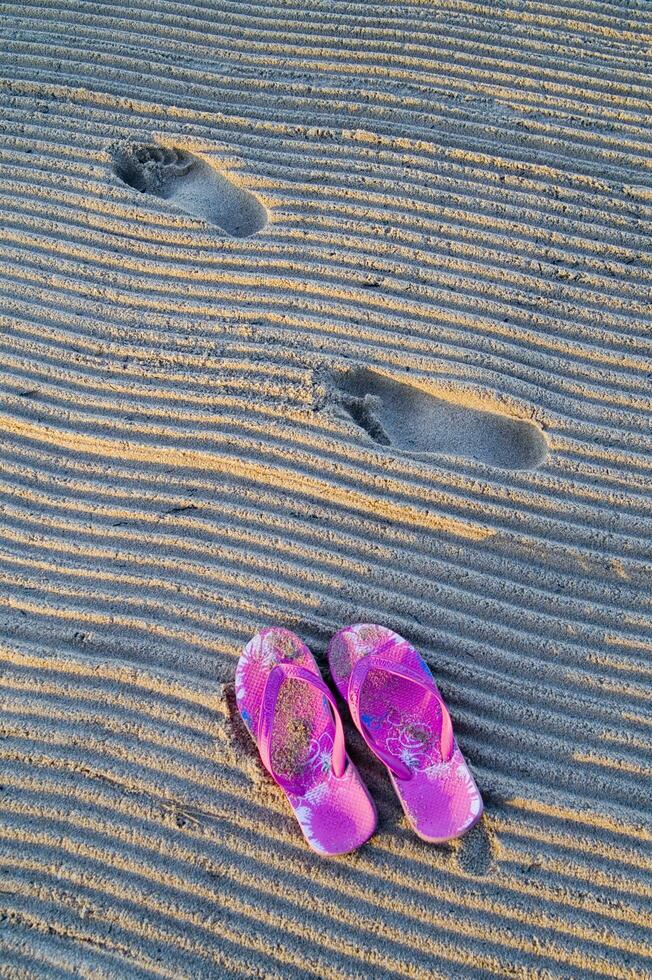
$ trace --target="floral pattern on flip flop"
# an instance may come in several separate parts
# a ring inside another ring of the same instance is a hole
[[[254,733],[257,720],[245,706],[248,678],[264,678],[278,662],[304,662],[305,652],[297,638],[287,631],[263,629],[242,650],[235,672],[235,693],[241,716],[250,733]]]
[[[442,760],[437,737],[435,733],[437,717],[435,716],[432,724],[422,721],[415,721],[411,714],[399,712],[396,708],[391,708],[382,713],[375,715],[361,714],[362,721],[383,749],[398,758],[414,772],[428,770]]]
[[[461,760],[456,766],[456,771],[459,782],[463,784],[468,797],[469,815],[466,823],[464,827],[470,826],[476,819],[480,813],[482,808],[482,799],[474,780],[466,764],[460,755]]]
[[[320,774],[325,774],[330,772],[332,768],[333,738],[329,732],[325,732],[317,739],[312,739],[310,745],[310,749],[306,767],[311,773]]]

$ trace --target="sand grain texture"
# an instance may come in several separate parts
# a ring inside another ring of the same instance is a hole
[[[565,977],[650,977],[652,711],[650,223],[650,5],[642,2],[352,3],[289,0],[283,3],[29,0],[0,5],[2,112],[0,116],[0,976],[7,977]],[[459,739],[486,799],[486,819],[465,840],[446,847],[429,847],[410,834],[384,774],[352,735],[351,749],[379,805],[380,832],[359,854],[328,863],[308,852],[276,788],[264,777],[233,704],[233,670],[241,647],[256,629],[275,622],[297,630],[324,664],[327,639],[341,624],[363,620],[389,624],[421,647],[449,702]]]

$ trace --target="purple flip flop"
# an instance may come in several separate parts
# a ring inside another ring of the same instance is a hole
[[[419,837],[430,842],[443,842],[460,836],[477,823],[483,812],[482,800],[472,775],[455,741],[450,716],[428,666],[415,649],[403,638],[385,627],[369,624],[356,624],[340,630],[329,643],[328,657],[332,675],[339,692],[348,703],[354,722],[371,750],[385,765],[408,820]]]
[[[294,633],[281,628],[267,628],[255,635],[246,645],[237,664],[235,680],[237,705],[244,722],[257,745],[264,766],[285,793],[308,843],[318,854],[327,856],[347,853],[359,847],[370,838],[376,827],[376,811],[373,802],[346,752],[343,729],[334,696],[322,680],[312,653]]]

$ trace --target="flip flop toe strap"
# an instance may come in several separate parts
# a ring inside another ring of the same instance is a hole
[[[399,662],[384,659],[375,654],[369,654],[357,660],[349,679],[347,697],[353,720],[370,749],[390,770],[398,779],[408,779],[412,777],[412,770],[400,759],[379,745],[362,719],[360,709],[361,694],[366,678],[371,670],[382,671],[400,678],[417,686],[428,694],[439,704],[441,711],[441,725],[440,742],[442,759],[449,762],[454,749],[454,739],[451,719],[445,704],[432,680],[422,673],[414,670]]]
[[[332,772],[335,777],[340,778],[346,769],[346,754],[344,732],[334,696],[318,675],[304,667],[295,664],[279,663],[270,672],[263,693],[257,733],[257,743],[263,764],[276,781],[285,788],[291,790],[291,781],[275,772],[271,761],[271,749],[277,700],[282,686],[287,680],[297,680],[305,682],[321,693],[330,706],[335,726],[332,755]]]

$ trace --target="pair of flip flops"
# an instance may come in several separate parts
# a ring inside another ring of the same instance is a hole
[[[340,695],[347,701],[354,722],[371,751],[384,763],[409,822],[419,836],[428,842],[442,842],[462,835],[480,819],[483,807],[479,791],[454,738],[450,715],[428,667],[415,648],[393,631],[378,625],[356,624],[338,631],[329,643],[328,658],[332,676]],[[295,634],[280,627],[260,631],[246,646],[236,668],[236,700],[241,715],[258,748],[264,766],[285,793],[309,845],[322,856],[349,853],[366,842],[376,830],[376,808],[346,750],[342,724],[334,696],[323,681],[311,651]]]

